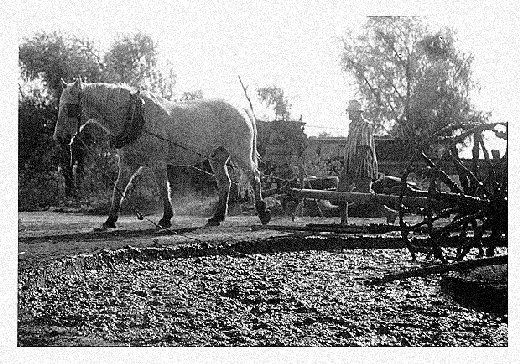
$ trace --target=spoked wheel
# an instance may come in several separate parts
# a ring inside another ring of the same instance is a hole
[[[466,136],[474,135],[473,158],[468,166],[459,159],[455,143],[460,142],[460,136],[448,144],[441,158],[435,161],[423,151],[415,154],[401,178],[400,204],[399,209],[401,235],[414,260],[419,249],[427,254],[427,258],[434,257],[444,263],[463,260],[473,247],[479,249],[478,255],[483,257],[484,253],[489,257],[494,255],[496,246],[507,240],[507,153],[501,158],[495,154],[491,160],[484,145],[481,127]],[[427,198],[423,207],[413,212],[423,217],[421,221],[412,225],[404,222],[404,213],[412,212],[402,203],[404,195],[410,194],[406,189],[409,177],[412,172],[427,177],[429,181],[428,190],[413,194],[417,197]],[[411,233],[426,236],[426,248],[420,249],[412,244],[410,237]],[[455,255],[449,256],[443,247],[448,242],[457,249]],[[484,153],[484,160],[478,160],[481,147]]]

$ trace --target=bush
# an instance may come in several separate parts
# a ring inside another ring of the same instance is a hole
[[[59,193],[60,177],[57,172],[50,172],[29,178],[27,178],[27,174],[22,171],[19,173],[18,204],[18,211],[36,211],[48,208],[50,206],[56,205],[60,198]]]
[[[52,138],[53,129],[57,114],[56,110],[47,94],[35,85],[20,94],[18,110],[18,139],[19,143],[18,156],[19,210],[38,210],[56,204],[59,199],[59,178],[56,160],[59,152]]]

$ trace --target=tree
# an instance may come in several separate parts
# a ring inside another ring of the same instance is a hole
[[[103,80],[103,66],[100,62],[100,58],[92,42],[75,37],[55,32],[51,33],[40,33],[31,38],[24,40],[19,48],[19,61],[21,77],[19,83],[20,92],[19,107],[19,158],[24,163],[19,165],[19,172],[24,178],[31,179],[35,170],[42,178],[56,168],[53,164],[60,165],[65,181],[65,192],[68,197],[75,193],[73,178],[73,167],[70,162],[69,149],[67,144],[56,146],[51,138],[58,111],[58,102],[62,89],[62,79],[71,79],[78,76],[84,77],[91,82],[98,82]],[[76,156],[81,160],[84,156],[82,149],[74,146]],[[47,188],[44,183],[40,182],[41,188]]]
[[[475,110],[470,102],[469,93],[476,86],[471,77],[471,66],[474,56],[457,51],[455,32],[447,27],[432,33],[420,17],[388,17],[369,17],[360,35],[354,36],[351,31],[343,40],[342,68],[352,75],[360,93],[365,101],[368,117],[377,123],[380,132],[390,127],[393,135],[413,142],[421,143],[446,126],[464,123],[475,123],[484,122],[487,116]]]
[[[257,121],[258,139],[258,150],[263,159],[262,167],[267,171],[272,171],[277,170],[278,176],[291,174],[290,165],[297,159],[299,164],[307,144],[307,137],[304,131],[304,125],[301,116],[299,120],[291,120],[290,115],[290,110],[291,106],[282,89],[275,86],[270,86],[257,89],[257,95],[260,101],[268,107],[272,107],[275,114],[275,119],[271,121]]]
[[[261,166],[266,172],[274,174],[282,178],[291,178],[294,172],[291,166],[295,163],[301,166],[301,160],[304,151],[307,145],[307,137],[304,132],[304,124],[301,120],[291,120],[290,113],[291,105],[284,93],[283,89],[275,86],[257,88],[257,95],[260,101],[268,107],[273,109],[275,117],[274,121],[263,123],[257,121],[258,135],[258,150],[263,159]]]
[[[109,82],[120,83],[126,83],[135,87],[145,89],[159,94],[169,100],[173,98],[173,91],[176,81],[176,76],[170,64],[167,64],[167,68],[165,72],[158,69],[158,60],[157,45],[150,36],[140,32],[139,33],[126,35],[113,43],[110,50],[105,54],[104,58],[105,66],[105,77]]]
[[[40,33],[29,39],[27,39],[19,46],[19,61],[22,73],[22,77],[25,81],[37,79],[41,77],[45,84],[50,90],[55,101],[59,98],[62,88],[62,78],[66,80],[71,79],[80,75],[87,78],[91,82],[98,82],[102,80],[102,66],[100,62],[100,58],[97,53],[92,42],[72,36],[65,36],[56,32],[51,33]]]
[[[174,91],[176,83],[177,76],[172,66],[168,60],[168,62],[163,72],[157,69],[152,71],[152,75],[149,80],[149,84],[146,88],[160,95],[164,98],[168,100],[172,101],[175,93]]]
[[[133,86],[140,86],[144,79],[151,76],[151,72],[157,63],[157,58],[156,45],[150,36],[140,33],[132,35],[126,35],[113,43],[109,51],[105,54],[104,59],[107,77],[111,82],[118,83],[126,83]]]
[[[257,94],[261,102],[270,108],[272,107],[275,113],[275,120],[284,120],[289,119],[291,106],[288,101],[284,94],[284,92],[281,88],[274,86],[267,87],[257,88]]]
[[[180,101],[187,101],[201,99],[203,98],[203,91],[199,89],[199,90],[183,92],[182,97],[181,95]]]

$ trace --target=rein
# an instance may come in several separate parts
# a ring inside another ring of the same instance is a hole
[[[72,137],[69,143],[70,167],[73,167],[75,159],[74,154],[73,144],[77,138],[79,141],[80,126],[83,113],[81,102],[81,93],[78,94],[78,103],[65,103],[67,110],[67,116],[70,118],[77,118],[76,127],[76,134],[72,136]],[[82,141],[83,145],[85,143]]]
[[[76,118],[77,120],[76,126],[77,126],[76,130],[76,134],[78,134],[80,130],[81,119],[83,114],[83,112],[81,104],[81,93],[79,93],[78,96],[78,102],[77,104],[73,103],[66,103],[65,105],[67,108],[67,116],[70,118]]]

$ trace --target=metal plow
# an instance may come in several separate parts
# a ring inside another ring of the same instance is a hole
[[[491,156],[485,145],[482,133],[486,130],[491,130],[498,137],[507,140],[507,124],[458,125],[461,134],[451,137],[437,138],[434,143],[430,141],[425,148],[417,147],[401,176],[398,185],[381,193],[363,193],[286,187],[278,191],[295,200],[301,201],[305,199],[327,200],[334,204],[341,202],[370,206],[376,204],[383,204],[398,211],[399,217],[397,224],[346,225],[338,224],[309,224],[305,226],[282,226],[270,225],[263,228],[281,230],[301,234],[325,234],[346,235],[353,234],[376,235],[392,233],[392,239],[397,239],[408,248],[414,261],[418,252],[427,253],[427,258],[434,257],[444,263],[462,261],[474,247],[478,249],[478,258],[495,256],[495,247],[507,247],[507,149],[502,157],[495,151],[491,151]],[[473,140],[472,159],[462,160],[458,157],[457,144]],[[424,177],[423,189],[409,188],[412,171],[417,176]],[[432,145],[436,145],[437,158],[428,155],[433,150]],[[499,125],[505,126],[505,132],[495,129]],[[457,248],[454,255],[452,249],[446,251],[446,247]],[[409,216],[415,216],[414,222],[410,222]],[[485,158],[479,159],[481,150]]]

